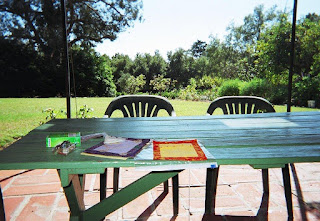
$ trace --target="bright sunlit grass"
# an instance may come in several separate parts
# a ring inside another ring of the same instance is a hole
[[[0,148],[6,146],[15,140],[23,136],[36,127],[39,126],[41,121],[45,121],[47,114],[42,112],[45,108],[54,108],[57,112],[60,110],[66,110],[66,102],[65,98],[2,98],[0,101]],[[78,98],[76,99],[72,99],[71,103],[72,113],[72,117],[76,118],[76,113],[75,109],[77,105],[78,111],[81,106],[86,105],[90,108],[94,109],[93,113],[89,113],[89,117],[96,117],[98,118],[103,117],[105,110],[113,98]],[[175,110],[177,116],[205,115],[210,102],[208,101],[194,101],[174,100],[170,100]],[[292,107],[292,111],[315,111],[316,109],[297,107]],[[276,105],[275,108],[277,112],[286,112],[286,106],[282,106]],[[122,115],[117,113],[111,117],[119,117]],[[62,118],[66,117],[63,113],[57,118]],[[159,116],[167,116],[163,111]]]

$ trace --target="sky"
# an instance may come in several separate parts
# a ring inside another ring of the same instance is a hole
[[[165,59],[169,51],[173,52],[179,48],[187,50],[191,48],[192,44],[198,40],[204,41],[210,43],[210,36],[218,37],[222,41],[227,33],[226,29],[232,22],[237,26],[243,24],[243,20],[246,15],[252,14],[256,6],[263,4],[265,11],[275,5],[277,5],[277,10],[292,12],[293,8],[293,0],[143,0],[143,22],[136,21],[134,26],[119,34],[117,39],[113,41],[107,40],[97,46],[95,50],[101,54],[105,54],[111,57],[117,53],[129,55],[133,60],[137,53],[149,53],[153,55],[157,49]],[[315,12],[320,15],[320,0],[298,0],[297,19],[304,17],[306,14]]]

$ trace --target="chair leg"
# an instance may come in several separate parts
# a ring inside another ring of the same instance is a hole
[[[269,193],[269,178],[268,169],[262,169],[262,174],[263,188],[263,192],[265,193]]]
[[[120,168],[114,168],[113,181],[113,193],[117,192],[119,188],[119,176]]]
[[[100,201],[101,201],[106,198],[106,192],[107,176],[107,170],[106,168],[103,174],[100,174]]]
[[[205,207],[205,214],[215,214],[215,204],[217,187],[218,179],[219,167],[213,169],[211,168],[207,168],[206,190]]]
[[[3,221],[1,220],[5,221],[6,220],[5,215],[5,213],[4,206],[2,193],[1,186],[0,187],[0,220]]]
[[[287,163],[284,168],[282,168],[283,179],[285,195],[287,207],[288,215],[288,220],[293,220],[293,209],[292,200],[291,187],[290,178],[289,167]]]
[[[177,175],[173,177],[172,178],[172,182],[173,198],[173,212],[174,216],[178,215],[179,209],[179,182],[178,175]]]

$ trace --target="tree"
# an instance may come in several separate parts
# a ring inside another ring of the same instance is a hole
[[[279,13],[277,14],[274,7],[265,12],[262,4],[254,8],[254,13],[244,17],[244,24],[236,27],[232,24],[227,28],[230,32],[226,39],[226,45],[233,48],[241,57],[237,60],[239,61],[237,66],[241,65],[241,69],[239,73],[241,73],[241,78],[248,80],[256,76],[257,75],[257,71],[255,67],[255,62],[257,58],[255,55],[256,49],[256,44],[261,38],[262,33],[264,32],[266,28],[270,26],[275,22],[278,17]]]
[[[188,56],[186,52],[182,49],[181,48],[174,52],[174,53],[170,51],[169,53],[168,51],[168,58],[169,62],[168,67],[168,75],[172,80],[176,80],[177,84],[176,85],[177,87],[182,86],[186,86],[190,77],[188,61]]]
[[[166,76],[167,67],[167,63],[166,62],[162,57],[159,52],[160,51],[155,51],[154,55],[151,58],[151,60],[149,64],[149,72],[146,77],[146,84],[149,84],[150,87],[150,83],[151,79],[153,79],[157,76],[159,75]]]
[[[117,89],[117,91],[121,91],[121,87],[119,84],[119,80],[124,74],[128,74],[131,73],[133,62],[128,55],[119,54],[115,54],[111,59],[110,66],[111,64],[112,72],[114,77],[114,81],[116,85]]]
[[[190,50],[192,55],[194,58],[198,58],[202,56],[205,51],[206,51],[207,43],[203,41],[197,40],[198,41],[194,42]]]
[[[66,7],[67,11],[67,32],[69,35],[69,42],[71,46],[76,43],[87,45],[93,45],[105,39],[114,40],[120,32],[133,25],[134,20],[141,19],[140,11],[142,4],[140,0],[121,0],[117,1],[109,0],[69,0]],[[1,1],[0,6],[0,17],[2,22],[0,24],[0,34],[11,39],[18,39],[33,46],[43,52],[49,55],[55,55],[59,46],[59,39],[62,39],[62,19],[60,0],[33,0],[29,1],[11,0],[6,1]]]
[[[297,105],[306,105],[307,99],[318,99],[320,93],[319,82],[320,79],[319,74],[320,70],[319,66],[320,42],[320,21],[315,14],[313,15],[308,15],[297,22],[296,31],[295,56],[293,82],[293,97]],[[260,39],[257,44],[257,54],[256,67],[261,78],[266,78],[274,84],[277,85],[286,85],[287,83],[289,68],[290,66],[289,61],[291,37],[291,24],[286,14],[283,14],[281,21],[269,28],[262,34]]]
[[[226,44],[225,42],[222,42],[218,39],[214,37],[211,37],[211,40],[207,47],[206,54],[208,61],[206,72],[203,74],[214,77],[229,78],[236,78],[242,75],[243,66],[242,62],[240,62],[242,58],[240,53],[231,46]]]
[[[116,88],[113,81],[112,68],[108,65],[106,56],[99,56],[99,54],[92,49],[88,50],[82,48],[78,46],[74,46],[71,51],[72,57],[72,71],[75,75],[75,83],[76,87],[75,90],[78,96],[115,96],[116,92]]]
[[[45,70],[40,73],[45,75],[49,84],[45,93],[49,96],[63,95],[65,92],[65,70],[63,54],[64,45],[62,23],[62,16],[60,0],[32,0],[28,1],[14,0],[0,1],[0,35],[7,39],[18,41],[29,47],[34,48],[38,53],[40,63],[36,63],[35,66],[46,66]],[[114,40],[118,34],[134,24],[136,20],[141,18],[140,10],[142,6],[141,0],[68,0],[66,5],[67,15],[67,30],[70,48],[75,45],[79,45],[90,53],[91,47],[105,39]],[[82,72],[88,67],[83,67]],[[90,92],[86,96],[92,93]]]
[[[35,96],[42,86],[47,86],[45,81],[40,77],[41,69],[34,64],[40,59],[36,51],[32,48],[25,46],[21,42],[5,39],[2,37],[0,37],[0,80],[0,97],[6,97]]]

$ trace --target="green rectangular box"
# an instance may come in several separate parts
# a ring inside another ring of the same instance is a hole
[[[49,147],[54,147],[59,144],[60,144],[64,141],[69,141],[76,144],[76,147],[80,147],[81,145],[81,137],[80,132],[76,132],[74,133],[57,133],[48,135],[46,139],[46,146]]]

